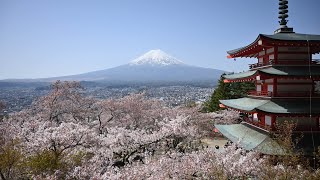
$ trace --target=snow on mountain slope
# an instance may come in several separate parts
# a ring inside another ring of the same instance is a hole
[[[155,50],[151,50],[136,59],[135,59],[128,64],[133,65],[150,65],[154,66],[159,65],[163,66],[172,65],[184,64],[183,62],[172,56],[171,56],[168,54],[159,49]]]

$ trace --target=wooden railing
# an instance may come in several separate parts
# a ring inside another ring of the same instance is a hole
[[[270,91],[249,91],[248,94],[250,96],[254,96],[271,97],[311,97],[320,97],[320,94],[316,92],[311,92],[311,93],[308,91],[278,91],[276,94]]]
[[[283,60],[279,61],[276,63],[274,59],[270,59],[268,62],[249,64],[249,68],[252,69],[264,66],[272,65],[277,64],[282,65],[289,65],[287,64],[294,65],[308,65],[310,61],[308,60],[304,61],[294,60]],[[312,59],[311,61],[311,65],[319,64],[320,66],[320,59]]]
[[[268,125],[262,124],[261,124],[259,120],[253,120],[253,118],[251,117],[243,117],[243,121],[244,121],[250,124],[263,129],[267,131],[273,130],[272,129],[272,127]]]
[[[277,128],[267,125],[263,124],[262,125],[258,119],[258,121],[253,120],[252,117],[243,117],[242,119],[243,121],[248,123],[252,125],[263,129],[269,131],[275,131],[276,129]],[[293,129],[293,132],[320,132],[320,126],[303,125],[297,125],[295,129]]]
[[[251,69],[264,66],[270,65],[274,64],[274,60],[272,59],[269,60],[269,61],[265,63],[261,63],[249,64],[249,68]]]

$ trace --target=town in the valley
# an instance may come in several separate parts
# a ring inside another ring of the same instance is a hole
[[[162,86],[158,87],[152,86],[151,87],[147,86],[118,87],[105,87],[101,86],[95,87],[84,87],[83,93],[89,96],[94,97],[98,99],[105,99],[112,98],[117,99],[131,94],[142,93],[148,98],[153,98],[161,100],[169,107],[173,107],[181,105],[187,105],[195,103],[200,104],[206,101],[211,95],[214,90],[214,87],[200,87],[188,85],[180,86]],[[28,107],[32,104],[32,102],[38,98],[47,94],[50,90],[50,86],[43,86],[39,87],[5,87],[0,89],[0,98],[4,103],[6,108],[2,112],[3,114],[7,114],[12,112],[16,112]]]

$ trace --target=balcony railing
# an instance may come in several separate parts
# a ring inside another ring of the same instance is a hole
[[[260,121],[261,120],[253,120],[253,118],[251,117],[243,117],[242,119],[243,121],[248,123],[252,125],[263,129],[268,131],[272,131],[276,130],[276,127],[273,127],[269,125],[262,124]],[[292,130],[295,132],[320,132],[320,126],[303,125],[298,125]]]
[[[249,68],[251,69],[263,66],[271,65],[274,64],[274,60],[272,59],[271,59],[269,61],[265,63],[261,63],[261,62],[253,64],[249,64]]]
[[[282,61],[278,61],[277,64],[281,65],[285,65],[289,64],[294,65],[308,65],[309,63],[308,59],[307,61],[288,60],[280,60]],[[275,60],[273,59],[271,59],[267,62],[261,62],[253,64],[249,64],[249,68],[252,69],[264,66],[273,65],[275,64]],[[311,61],[311,65],[319,64],[320,66],[320,59],[312,59]]]
[[[320,94],[316,92],[302,91],[278,91],[276,94],[270,91],[249,91],[248,94],[250,96],[254,96],[271,97],[311,97],[320,97]]]
[[[263,129],[268,131],[272,130],[272,127],[268,125],[262,124],[261,124],[260,120],[256,119],[258,120],[253,120],[253,118],[251,117],[243,117],[243,121],[244,121],[250,124]]]

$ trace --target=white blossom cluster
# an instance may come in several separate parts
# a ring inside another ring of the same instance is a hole
[[[231,111],[224,111],[217,113],[200,113],[198,107],[187,107],[167,108],[160,101],[144,99],[143,94],[135,94],[119,99],[98,100],[82,96],[79,84],[74,82],[56,82],[51,93],[35,102],[32,107],[0,120],[0,178],[5,179],[26,179],[30,178],[37,179],[221,179],[251,177],[264,179],[271,174],[275,174],[279,177],[295,175],[297,179],[303,178],[309,172],[303,168],[288,168],[280,163],[274,166],[267,166],[267,159],[256,152],[249,152],[245,151],[234,144],[220,151],[204,147],[200,142],[201,137],[206,135],[204,127],[212,128],[214,123],[220,122],[233,123],[238,117],[238,113]],[[320,174],[315,171],[315,177]]]

